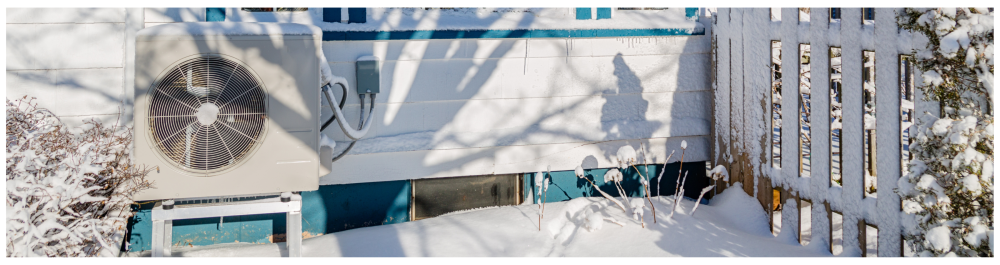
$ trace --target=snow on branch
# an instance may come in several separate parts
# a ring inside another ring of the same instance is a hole
[[[896,192],[902,197],[904,238],[918,256],[994,256],[993,238],[993,163],[994,123],[992,98],[994,73],[993,12],[985,8],[939,8],[923,9],[907,8],[896,18],[900,28],[922,35],[928,39],[924,47],[915,47],[916,65],[922,73],[923,83],[918,86],[924,93],[925,98],[940,102],[943,107],[941,117],[925,113],[911,128],[910,152],[913,157],[909,164],[909,172],[898,180]]]
[[[87,121],[82,133],[71,133],[51,111],[37,108],[27,97],[14,101],[6,100],[7,223],[7,257],[44,256],[55,257],[112,256],[116,254],[124,236],[127,219],[131,216],[132,195],[152,185],[145,178],[150,169],[132,164],[128,152],[132,143],[132,128],[108,127],[96,121]]]

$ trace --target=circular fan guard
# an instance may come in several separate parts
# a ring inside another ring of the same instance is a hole
[[[254,151],[264,137],[267,115],[266,94],[262,84],[249,68],[239,62],[216,55],[203,55],[180,62],[164,74],[153,86],[148,112],[148,122],[151,142],[159,151],[160,155],[179,168],[196,173],[213,173],[222,171],[237,165]]]

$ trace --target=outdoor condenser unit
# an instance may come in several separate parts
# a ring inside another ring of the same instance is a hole
[[[153,182],[153,188],[139,193],[135,200],[153,200],[242,195],[317,190],[319,176],[326,174],[319,164],[320,52],[321,30],[314,26],[285,23],[216,23],[170,23],[140,30],[136,36],[134,125],[136,162],[153,168],[147,178]]]

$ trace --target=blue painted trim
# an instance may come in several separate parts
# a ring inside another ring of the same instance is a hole
[[[348,23],[366,23],[366,16],[367,16],[366,12],[367,8],[348,8]]]
[[[698,12],[699,8],[685,8],[685,17],[689,20],[698,21],[699,17],[698,16]]]
[[[592,18],[591,9],[590,7],[579,7],[575,9],[576,19],[579,20],[588,20]]]
[[[336,22],[338,23],[342,21],[341,14],[341,8],[323,8],[323,21],[326,22]]]
[[[225,8],[206,8],[206,21],[211,22],[220,22],[225,21]]]
[[[600,20],[601,19],[611,19],[611,8],[597,8],[596,13],[596,19]]]
[[[704,35],[704,28],[685,29],[675,28],[666,28],[662,29],[590,29],[568,30],[418,30],[396,31],[323,31],[323,41],[355,41],[378,40],[405,40],[428,39],[470,39],[493,38],[582,38],[605,37],[633,37],[666,36]]]

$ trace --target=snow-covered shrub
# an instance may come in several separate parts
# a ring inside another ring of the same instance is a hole
[[[6,100],[6,119],[7,257],[41,256],[60,257],[93,256],[111,256],[116,253],[125,232],[126,221],[131,215],[131,195],[151,186],[144,178],[150,170],[132,164],[128,152],[132,139],[132,129],[119,130],[115,127],[106,127],[97,121],[89,121],[81,133],[71,133],[54,114],[47,110],[38,108],[28,100],[24,98],[14,101]]]
[[[919,86],[926,98],[941,102],[943,109],[940,117],[925,113],[911,130],[913,142],[909,148],[913,158],[909,165],[909,173],[899,179],[897,192],[903,197],[904,225],[904,237],[920,256],[994,256],[992,241],[993,213],[993,107],[992,103],[993,81],[993,12],[985,8],[946,8],[922,10],[907,8],[897,19],[901,28],[923,35],[927,42],[925,47],[916,47],[916,65],[923,73],[923,83]]]

